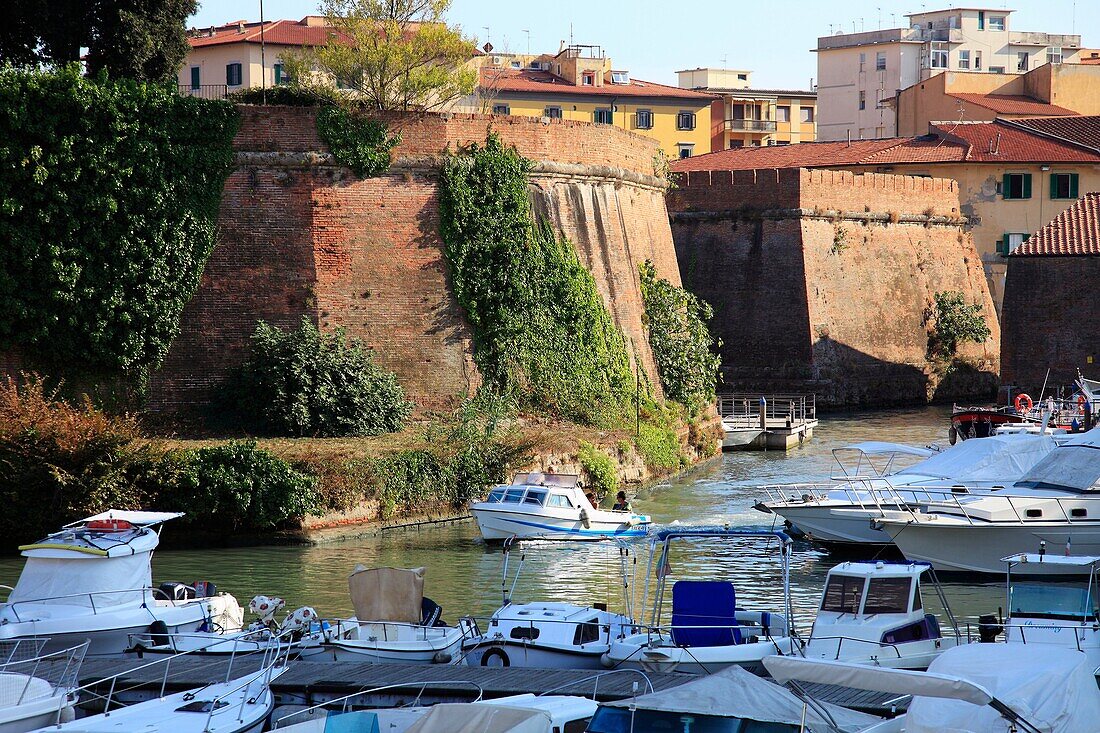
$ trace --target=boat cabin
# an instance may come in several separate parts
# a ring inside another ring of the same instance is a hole
[[[601,617],[601,610],[593,607],[581,607],[559,602],[541,602],[513,605],[501,609],[490,619],[488,636],[499,635],[504,638],[521,643],[538,641],[540,645],[552,645],[562,647],[582,647],[586,644],[597,642],[607,643],[611,630]]]
[[[490,491],[485,503],[518,504],[532,506],[566,509],[594,509],[579,486],[579,476],[562,474],[548,474],[540,472],[517,473],[511,485],[501,485]]]

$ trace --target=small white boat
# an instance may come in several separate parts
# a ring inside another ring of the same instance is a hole
[[[735,664],[753,672],[763,673],[762,659],[769,655],[798,653],[801,647],[790,626],[791,606],[789,575],[791,540],[784,532],[730,529],[723,527],[686,527],[660,529],[651,539],[650,559],[643,606],[648,606],[650,576],[657,578],[650,624],[642,631],[613,641],[602,661],[607,668],[632,668],[655,672],[685,672],[707,675]],[[671,585],[672,615],[670,625],[661,625],[667,581],[671,575],[670,548],[673,540],[721,542],[726,545],[741,540],[777,549],[782,579],[780,610],[748,610],[738,607],[733,583],[721,580],[677,580]]]
[[[579,476],[530,472],[516,474],[511,485],[501,485],[492,490],[485,501],[472,503],[470,509],[484,539],[491,541],[505,540],[511,537],[562,540],[591,540],[645,536],[650,523],[649,515],[599,510],[591,503],[579,485]]]
[[[943,637],[936,615],[925,612],[921,594],[921,575],[932,570],[927,563],[877,561],[873,562],[845,562],[830,569],[818,613],[803,653],[806,658],[847,661],[897,669],[925,669],[943,650],[959,644],[960,636],[943,594],[939,593],[940,602],[948,613],[954,629],[952,636]]]
[[[356,615],[348,619],[330,620],[321,645],[322,653],[308,657],[313,661],[325,659],[374,663],[413,664],[453,664],[459,661],[463,640],[474,633],[464,622],[457,626],[448,626],[440,620],[441,608],[423,595],[424,569],[368,568],[358,566],[349,578],[349,588]]]
[[[80,667],[88,646],[88,641],[74,648],[41,654],[45,640],[21,640],[6,643],[5,660],[0,666],[0,733],[23,733],[73,718]]]
[[[191,588],[177,599],[165,589],[151,589],[151,557],[159,542],[159,525],[183,514],[111,510],[71,524],[35,543],[18,548],[27,560],[16,586],[10,590],[7,602],[0,605],[0,641],[48,637],[44,652],[69,648],[90,640],[88,655],[122,655],[129,647],[129,636],[147,631],[159,633],[188,633],[232,626],[232,619],[240,617],[240,606],[232,596],[211,592],[205,598],[192,587],[169,584],[171,590]]]

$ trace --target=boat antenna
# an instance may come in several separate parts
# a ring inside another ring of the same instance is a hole
[[[1041,403],[1044,397],[1047,386],[1048,381],[1050,372],[1050,367],[1048,367],[1044,381],[1042,389],[1039,396],[1038,402]]]

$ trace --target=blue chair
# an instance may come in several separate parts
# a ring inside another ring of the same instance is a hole
[[[734,645],[742,643],[741,633],[737,627],[734,585],[721,581],[677,581],[673,587],[673,606],[671,639],[674,644],[683,647],[709,647]]]

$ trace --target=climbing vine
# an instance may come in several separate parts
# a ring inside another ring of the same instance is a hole
[[[388,125],[383,121],[371,118],[349,109],[345,106],[328,104],[321,107],[317,112],[316,125],[319,136],[339,162],[349,167],[361,178],[376,176],[386,172],[390,165],[392,149],[400,142],[400,135],[389,135]]]
[[[181,311],[196,289],[215,240],[215,222],[224,182],[233,164],[232,139],[239,121],[233,104],[180,96],[173,87],[84,77],[78,65],[52,71],[0,68],[0,258],[0,348],[17,348],[36,362],[63,372],[78,364],[80,371],[139,375],[162,360],[177,330]]]
[[[515,404],[587,424],[609,425],[621,423],[633,410],[635,383],[624,339],[615,326],[587,269],[581,264],[571,243],[553,232],[547,223],[535,224],[527,191],[530,162],[491,133],[483,145],[474,144],[445,158],[440,179],[441,234],[456,298],[465,310],[475,333],[474,355],[487,388],[515,400]]]
[[[711,306],[682,288],[673,285],[667,280],[658,278],[652,262],[646,261],[639,266],[641,289],[645,311],[645,322],[661,382],[667,396],[694,411],[714,397],[720,359],[713,351],[715,342],[706,324],[714,316]]]

